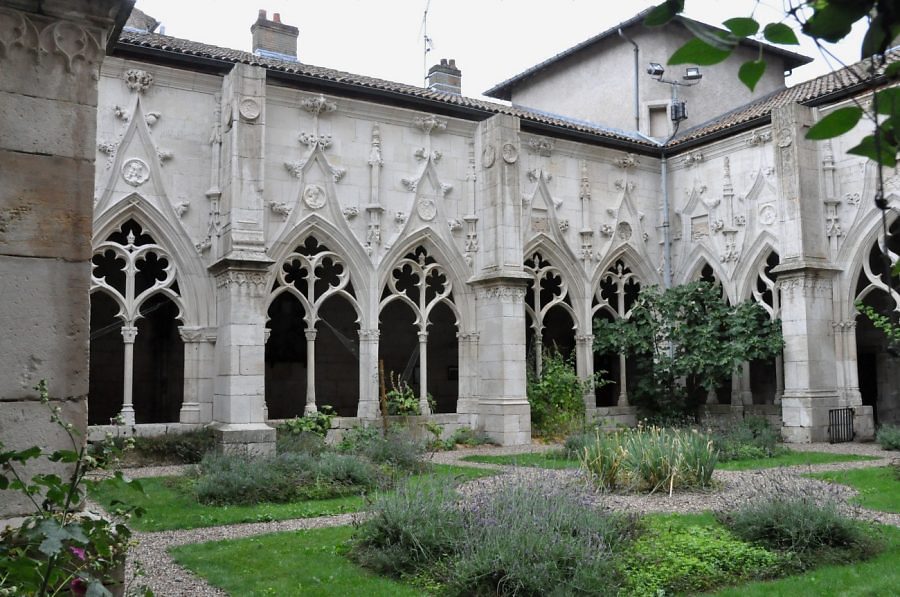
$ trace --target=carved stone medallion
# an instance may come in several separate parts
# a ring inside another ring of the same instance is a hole
[[[517,161],[518,157],[518,151],[514,144],[510,143],[505,143],[502,148],[502,157],[505,162],[509,164],[513,164]]]
[[[141,185],[148,180],[150,173],[149,167],[143,160],[136,158],[130,158],[123,163],[122,170],[123,179],[129,184],[136,187]]]
[[[492,167],[495,161],[496,155],[496,151],[493,145],[488,144],[483,148],[482,155],[482,164],[485,169]]]
[[[326,195],[324,190],[321,186],[314,184],[308,184],[304,190],[302,195],[304,203],[311,209],[318,209],[324,206],[326,201]]]
[[[771,205],[765,205],[760,207],[759,216],[759,220],[763,225],[770,226],[775,223],[776,217],[776,212],[775,208]]]
[[[630,239],[632,235],[632,228],[630,224],[626,222],[620,222],[617,227],[617,234],[620,240],[626,241]]]
[[[416,210],[417,208],[417,213],[422,220],[427,221],[433,220],[436,215],[436,203],[433,199],[427,198],[421,198],[417,203]]]
[[[239,105],[239,110],[241,115],[245,120],[252,121],[258,118],[261,112],[259,104],[254,98],[244,98]]]

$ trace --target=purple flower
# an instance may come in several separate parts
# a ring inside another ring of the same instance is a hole
[[[86,557],[86,553],[84,548],[75,547],[70,545],[69,550],[79,559],[84,561]]]

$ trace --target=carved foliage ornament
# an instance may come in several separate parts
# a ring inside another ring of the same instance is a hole
[[[48,23],[35,20],[25,13],[0,7],[0,56],[8,56],[12,48],[19,47],[31,53],[35,62],[39,62],[44,55],[59,56],[63,58],[67,74],[72,72],[77,60],[89,65],[98,64],[104,54],[104,50],[99,31],[92,31],[68,21],[55,21]]]
[[[126,85],[131,91],[139,93],[145,93],[154,82],[154,78],[152,74],[146,71],[138,69],[128,69],[123,75],[124,80]]]

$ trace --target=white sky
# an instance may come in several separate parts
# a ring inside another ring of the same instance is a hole
[[[305,63],[415,85],[423,85],[423,13],[428,0],[138,0],[136,6],[163,23],[165,34],[249,52],[251,40],[249,27],[256,19],[259,9],[280,13],[282,22],[300,28],[298,58]],[[433,41],[433,49],[427,56],[428,67],[443,58],[454,58],[463,74],[463,95],[479,97],[483,91],[541,61],[623,21],[656,2],[644,0],[430,0],[426,33]],[[782,0],[686,0],[686,16],[715,25],[730,17],[747,16],[755,9],[755,16],[760,23],[782,20]],[[821,75],[831,69],[812,44],[790,49],[815,58],[815,63],[797,69],[788,80],[789,85]],[[858,25],[849,39],[832,49],[847,64],[857,61],[863,32]]]

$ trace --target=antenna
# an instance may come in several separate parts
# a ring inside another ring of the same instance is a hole
[[[428,80],[427,71],[428,73],[427,57],[428,53],[432,50],[433,46],[432,40],[427,34],[427,19],[430,6],[431,0],[426,0],[423,16],[421,30],[423,37],[423,76],[424,86],[428,87]]]

